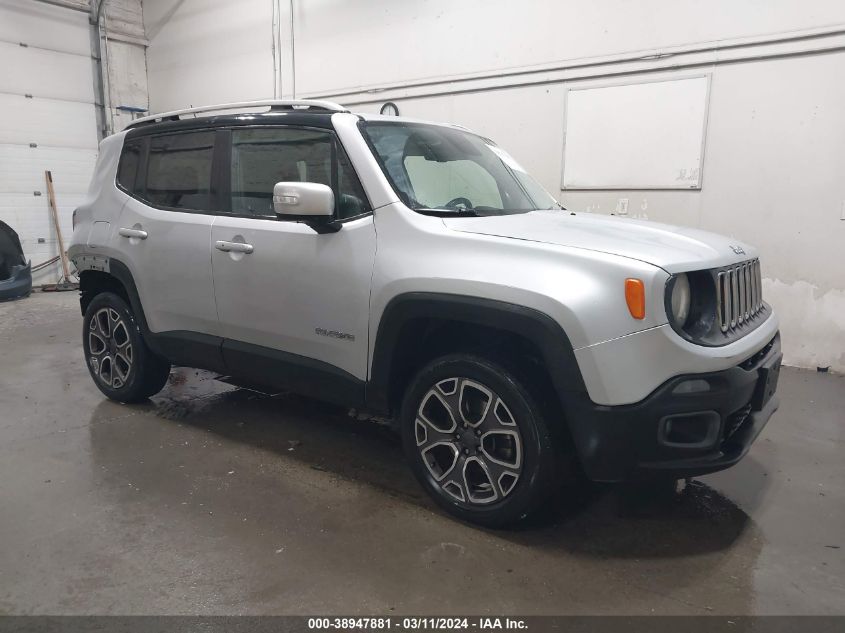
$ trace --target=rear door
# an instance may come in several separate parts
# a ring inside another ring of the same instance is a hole
[[[123,208],[118,221],[117,238],[120,251],[135,280],[148,326],[175,350],[174,359],[192,363],[185,342],[219,355],[219,328],[214,297],[211,264],[211,229],[215,196],[211,186],[215,139],[215,131],[201,130],[139,137],[126,142],[118,171],[118,182],[131,196]],[[132,160],[140,164],[133,182],[129,184]],[[203,362],[204,366],[220,364]]]
[[[212,250],[214,284],[226,363],[233,373],[264,384],[282,385],[331,400],[349,402],[362,392],[366,373],[370,287],[377,240],[372,213],[359,181],[332,130],[270,126],[269,128],[232,128],[227,192],[222,197],[226,199],[212,229],[212,243],[243,243],[245,250]],[[273,184],[280,181],[317,182],[331,186],[335,192],[336,214],[343,227],[335,233],[319,234],[305,224],[277,219],[272,207]]]

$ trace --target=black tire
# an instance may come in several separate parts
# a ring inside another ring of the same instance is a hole
[[[466,521],[490,527],[513,525],[528,518],[555,493],[561,483],[557,474],[559,453],[538,400],[520,381],[514,373],[501,365],[476,355],[456,354],[436,359],[421,370],[410,383],[402,403],[400,420],[403,445],[415,476],[440,507]],[[451,434],[443,431],[451,425],[453,418],[457,427]]]
[[[170,369],[170,364],[152,352],[143,341],[139,327],[130,308],[122,298],[115,293],[105,292],[95,296],[86,309],[83,321],[83,345],[87,367],[96,385],[109,399],[127,403],[142,401],[160,391],[166,383]]]

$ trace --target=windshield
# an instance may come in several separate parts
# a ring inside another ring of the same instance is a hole
[[[420,212],[438,215],[498,215],[520,213],[536,210],[561,208],[557,202],[505,152],[489,140],[468,132],[435,125],[399,122],[370,121],[361,124],[361,129],[400,199],[409,207]]]

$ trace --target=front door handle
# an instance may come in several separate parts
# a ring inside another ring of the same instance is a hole
[[[131,238],[145,239],[148,237],[148,233],[144,230],[132,228],[119,228],[118,234],[124,237]]]
[[[253,245],[239,242],[223,241],[215,241],[215,248],[221,251],[228,252],[234,252],[239,253],[250,254],[254,251]]]

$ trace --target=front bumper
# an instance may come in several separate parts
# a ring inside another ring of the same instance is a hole
[[[594,404],[586,393],[572,393],[563,404],[583,468],[589,478],[598,481],[624,481],[658,473],[679,478],[705,474],[731,467],[743,457],[779,405],[775,391],[782,355],[778,333],[762,349],[738,365],[722,371],[677,376],[664,383],[645,399],[634,405],[608,406]],[[694,433],[678,435],[678,428],[694,429]]]

